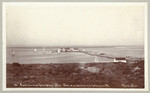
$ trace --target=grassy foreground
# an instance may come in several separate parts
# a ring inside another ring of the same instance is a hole
[[[84,64],[76,63],[67,63],[59,64],[61,63],[53,64],[16,64],[18,63],[12,64],[7,64],[7,88],[20,88],[18,87],[25,88],[33,87],[44,88],[144,88],[144,60],[140,60],[135,63],[88,63]],[[90,66],[92,70],[89,68]]]

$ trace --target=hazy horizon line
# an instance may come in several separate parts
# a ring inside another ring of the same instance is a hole
[[[15,45],[6,45],[6,47],[97,47],[110,46],[145,46],[143,45],[85,45],[87,46],[83,45],[62,45],[60,46],[61,45],[57,45],[49,46],[51,45],[40,46],[42,45],[36,46],[29,46]]]

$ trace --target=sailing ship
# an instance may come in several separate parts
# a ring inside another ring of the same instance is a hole
[[[43,47],[43,54],[47,53],[46,52],[44,46]]]
[[[15,56],[15,52],[13,48],[12,51],[12,56]]]

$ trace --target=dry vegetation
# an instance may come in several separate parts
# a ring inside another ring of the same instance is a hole
[[[139,60],[135,63],[90,63],[82,64],[76,63],[52,64],[18,64],[20,63],[7,64],[7,86],[8,88],[15,87],[50,87],[66,87],[64,88],[71,87],[77,87],[75,86],[20,86],[20,84],[33,85],[43,84],[56,85],[62,85],[66,84],[71,85],[108,85],[107,88],[144,88],[144,62],[143,60]],[[94,67],[99,68],[99,72],[97,73],[93,73],[85,69],[83,69],[88,67]],[[91,86],[93,87],[100,88],[105,87],[107,86]],[[77,86],[80,87],[85,87],[83,86]]]

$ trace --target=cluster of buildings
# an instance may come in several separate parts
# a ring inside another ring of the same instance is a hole
[[[116,57],[118,58],[114,58],[114,62],[122,62],[126,63],[126,61],[127,63],[126,58],[122,57]]]
[[[58,53],[63,52],[79,52],[79,49],[77,48],[72,48],[66,47],[68,48],[61,48],[57,49],[57,51]]]
[[[126,63],[127,62],[126,58],[122,57],[117,57],[113,58],[113,61],[104,61],[107,62],[121,62]],[[98,58],[99,57],[95,56],[95,61],[93,62],[99,62]]]
[[[68,48],[61,48],[57,49],[57,51],[58,53],[63,52],[79,52],[81,51],[77,48],[72,48],[66,47]],[[121,62],[126,63],[126,61],[127,63],[126,58],[122,57],[117,57],[115,58],[114,58],[113,62]],[[97,55],[96,57],[95,55],[95,62],[99,62],[98,59]],[[102,53],[99,55],[104,56],[105,55],[106,57],[106,53]],[[83,51],[84,51],[84,50],[83,49]]]
[[[53,52],[61,53],[61,52],[82,52],[82,53],[85,53],[89,55],[95,56],[95,61],[94,62],[99,62],[99,60],[98,60],[98,56],[100,56],[100,57],[106,57],[107,56],[106,53],[102,53],[98,55],[93,55],[93,54],[87,53],[85,52],[85,50],[80,50],[78,48],[70,48],[70,47],[66,47],[66,48],[59,48],[57,50]],[[111,62],[113,61],[113,62],[123,62],[124,63],[128,62],[126,61],[126,58],[123,57],[115,57],[115,58],[113,58],[113,60]],[[50,50],[49,53],[48,53],[48,51],[46,53],[45,48],[43,47],[43,53],[52,54],[52,52]],[[37,52],[37,50],[36,49],[34,49],[34,52]],[[14,52],[14,51],[13,51]],[[109,62],[110,62],[110,61]]]

